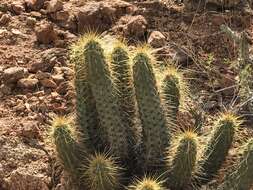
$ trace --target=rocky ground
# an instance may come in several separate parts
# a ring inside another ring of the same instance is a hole
[[[206,11],[198,13],[185,10],[183,5],[165,1],[136,1],[127,2],[118,0],[112,1],[44,0],[1,0],[0,5],[0,190],[36,190],[63,189],[59,175],[61,170],[56,163],[49,136],[49,124],[52,117],[56,114],[64,115],[73,113],[74,107],[73,99],[74,95],[72,82],[73,72],[68,60],[68,48],[83,32],[95,29],[105,35],[123,35],[133,46],[141,41],[147,42],[155,48],[155,52],[159,60],[168,59],[175,61],[186,71],[191,83],[195,86],[193,93],[194,97],[199,100],[204,112],[212,114],[213,110],[220,110],[231,105],[234,92],[234,88],[222,89],[234,85],[237,73],[233,66],[237,56],[237,46],[221,33],[219,28],[221,24],[228,24],[233,30],[238,31],[246,30],[251,38],[253,27],[251,16],[243,15],[237,12],[229,11],[223,13]],[[247,137],[253,135],[252,130],[246,129],[241,133]],[[201,92],[199,96],[195,95],[196,91]]]

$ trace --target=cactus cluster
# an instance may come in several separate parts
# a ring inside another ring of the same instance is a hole
[[[176,69],[165,70],[162,77],[158,76],[155,59],[152,55],[150,49],[146,46],[136,48],[134,52],[130,52],[125,44],[117,41],[112,48],[107,47],[102,38],[92,34],[87,34],[71,48],[71,61],[74,65],[76,74],[75,80],[76,96],[76,120],[72,122],[66,118],[56,118],[52,125],[52,135],[58,157],[62,164],[65,171],[70,174],[72,180],[80,189],[95,190],[119,190],[123,189],[136,190],[162,190],[169,189],[173,190],[196,189],[214,179],[227,157],[241,120],[232,113],[220,114],[213,126],[213,131],[209,136],[206,144],[193,129],[181,130],[177,127],[176,119],[182,103],[182,97],[186,87],[182,83],[183,77]],[[250,190],[253,180],[252,172],[253,152],[252,140],[250,140],[241,156],[241,160],[224,182],[218,188],[222,190],[237,189]],[[77,131],[79,135],[74,135],[73,130]]]

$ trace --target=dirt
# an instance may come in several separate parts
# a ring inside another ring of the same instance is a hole
[[[51,118],[56,114],[72,114],[74,109],[72,81],[74,72],[69,68],[68,53],[69,45],[78,38],[82,30],[78,30],[80,24],[75,16],[80,7],[90,6],[90,2],[73,0],[63,2],[64,9],[59,8],[55,13],[45,13],[46,7],[34,11],[22,0],[0,0],[0,17],[6,13],[8,18],[0,22],[0,77],[1,81],[0,85],[4,84],[2,78],[5,68],[17,66],[24,68],[28,74],[25,78],[39,79],[38,85],[35,79],[29,88],[21,88],[14,84],[8,85],[3,94],[0,93],[0,190],[19,190],[56,189],[58,183],[60,183],[59,174],[61,170],[55,161],[55,157],[49,134]],[[152,31],[160,31],[166,38],[165,45],[156,51],[159,61],[163,58],[179,60],[180,66],[189,80],[191,85],[194,85],[193,95],[203,107],[206,115],[229,108],[233,102],[235,89],[222,90],[235,84],[238,71],[232,66],[237,58],[238,51],[237,46],[226,37],[220,30],[220,24],[227,24],[235,31],[241,31],[246,30],[251,38],[253,30],[252,16],[242,15],[237,12],[214,12],[204,11],[199,13],[186,11],[183,5],[165,1],[132,1],[115,12],[110,3],[102,14],[103,20],[113,15],[113,19],[109,22],[101,23],[101,32],[126,36],[130,44],[134,45],[140,41],[145,42]],[[142,30],[136,37],[134,27],[130,32],[128,19],[141,14],[147,21],[140,21],[138,26],[141,26]],[[241,133],[246,138],[253,136],[251,126],[247,126]],[[91,19],[101,19],[101,14],[89,11]],[[61,17],[68,15],[69,20],[61,19],[55,19],[57,11]],[[42,37],[38,36],[37,26],[42,33]],[[88,21],[84,28],[90,28]],[[51,26],[44,29],[45,23]],[[38,71],[42,72],[38,78]],[[201,95],[196,94],[201,91]]]

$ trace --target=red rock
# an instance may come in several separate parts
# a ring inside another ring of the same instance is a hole
[[[77,12],[76,16],[78,24],[78,32],[81,33],[88,30],[89,29],[104,30],[109,29],[112,24],[120,17],[129,13],[128,11],[132,11],[136,10],[135,6],[129,3],[119,0],[111,1],[107,0],[107,1],[94,2],[94,1],[86,3],[85,6],[81,7]]]
[[[35,28],[35,32],[37,39],[38,42],[43,44],[47,44],[54,43],[57,39],[57,35],[55,30],[54,29],[53,25],[48,23],[41,23],[40,25]]]
[[[37,86],[39,81],[37,80],[39,79],[25,78],[24,79],[20,79],[17,84],[18,87],[22,88],[33,89]]]
[[[145,33],[147,30],[147,22],[145,18],[141,15],[136,15],[138,16],[128,16],[128,21],[123,28],[124,35],[129,36],[136,38],[143,38]]]
[[[157,48],[164,46],[166,43],[166,38],[161,32],[157,31],[153,31],[150,35],[148,39],[148,42],[152,47]]]
[[[41,86],[43,86],[47,88],[56,88],[57,86],[57,85],[53,80],[49,79],[44,79],[39,82],[43,85]]]
[[[25,3],[26,7],[32,10],[38,11],[39,10],[43,7],[45,0],[25,0]]]
[[[52,0],[48,3],[47,8],[47,13],[52,13],[63,10],[63,2],[60,0]]]
[[[24,13],[24,8],[22,4],[18,2],[14,2],[11,4],[11,8],[14,13],[18,15],[20,15],[23,11]]]

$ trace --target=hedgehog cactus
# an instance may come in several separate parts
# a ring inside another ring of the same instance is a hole
[[[63,165],[65,169],[71,176],[76,177],[78,176],[79,161],[79,157],[80,151],[73,135],[72,128],[70,122],[67,118],[61,117],[59,117],[54,119],[52,126],[52,136],[56,149],[57,155],[59,159]],[[85,149],[81,150],[84,151],[84,150]]]
[[[130,186],[129,186],[128,190],[165,190],[165,187],[164,189],[163,184],[164,182],[159,180],[159,179],[149,177],[145,177],[141,180],[137,180]]]
[[[210,135],[210,140],[205,144],[205,139],[201,140],[204,148],[200,147],[199,138],[193,131],[180,132],[178,137],[173,129],[178,110],[182,102],[182,97],[185,93],[185,87],[181,76],[176,69],[169,69],[162,81],[156,80],[160,73],[155,73],[155,61],[151,54],[149,49],[145,47],[137,48],[132,56],[125,45],[117,44],[108,48],[99,37],[89,33],[71,49],[71,62],[75,64],[76,76],[75,80],[76,94],[77,130],[82,134],[77,141],[72,132],[72,124],[67,118],[58,118],[53,123],[53,137],[58,157],[64,168],[70,175],[74,182],[78,182],[79,189],[96,190],[114,190],[124,188],[119,184],[127,185],[129,190],[163,190],[169,188],[176,190],[195,189],[211,180],[218,172],[227,156],[235,135],[237,128],[240,124],[240,120],[231,113],[222,114],[216,122],[213,131]],[[219,188],[219,190],[249,190],[253,182],[252,170],[253,162],[253,139],[245,147],[240,163]],[[145,177],[145,172],[149,175],[154,174],[166,177],[166,181],[150,177]],[[134,175],[141,178],[128,187],[130,179]],[[174,109],[171,116],[171,109],[166,108],[167,104]],[[111,154],[101,154],[106,150]],[[103,51],[110,49],[111,55],[106,54],[110,51]],[[201,160],[197,159],[202,155]],[[121,170],[122,165],[125,169]]]
[[[170,134],[165,112],[163,108],[158,88],[157,82],[155,76],[153,67],[154,61],[149,54],[149,49],[145,48],[139,48],[133,59],[133,74],[135,90],[138,108],[142,126],[142,132],[143,134],[142,139],[143,147],[144,167],[150,167],[155,166],[161,164],[164,158],[165,150],[168,148],[170,140]]]
[[[171,153],[169,160],[168,158],[169,165],[168,163],[169,168],[170,178],[169,186],[175,190],[179,190],[184,188],[192,184],[190,184],[193,177],[193,175],[196,171],[197,149],[198,151],[198,138],[196,133],[190,131],[186,131],[179,135],[179,136],[172,145],[172,150],[168,151]]]
[[[121,168],[118,167],[113,158],[109,156],[106,154],[94,154],[96,155],[90,157],[88,160],[87,166],[85,166],[84,170],[85,170],[83,178],[84,183],[89,189],[94,190],[110,190],[118,188],[120,185],[119,181],[121,174]]]
[[[219,190],[231,190],[229,189],[238,190],[250,190],[253,185],[253,139],[250,139],[243,149],[243,153],[241,157],[239,162],[234,169],[229,175],[225,177],[225,181],[224,182],[218,189]]]
[[[225,113],[227,114],[222,114],[216,122],[213,133],[212,132],[211,138],[206,147],[204,152],[203,159],[202,163],[203,181],[208,181],[212,179],[217,172],[221,167],[222,163],[224,162],[230,148],[231,147],[236,129],[240,123],[238,118],[232,114],[230,113]]]
[[[93,95],[95,100],[98,114],[100,121],[101,127],[105,129],[109,144],[112,151],[116,157],[120,157],[123,160],[128,157],[129,143],[128,135],[126,125],[122,121],[120,113],[119,101],[116,95],[116,89],[112,80],[110,76],[111,74],[110,70],[105,58],[104,51],[101,45],[100,39],[96,37],[90,37],[85,45],[84,49],[84,54],[85,64],[87,64],[88,76],[87,76],[91,89]]]

